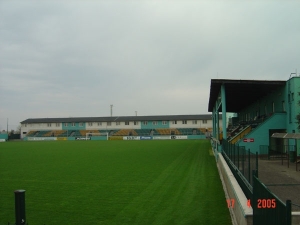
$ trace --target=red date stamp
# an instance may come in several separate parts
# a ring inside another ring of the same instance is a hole
[[[258,199],[257,202],[257,208],[276,208],[276,199]]]
[[[228,208],[234,208],[235,200],[236,199],[227,199],[227,204]]]
[[[258,199],[257,202],[257,208],[261,209],[262,207],[262,209],[269,208],[276,208],[276,199]],[[234,208],[235,203],[235,199],[226,199],[228,208]],[[250,209],[251,206],[251,202],[249,198],[247,201],[247,205]]]

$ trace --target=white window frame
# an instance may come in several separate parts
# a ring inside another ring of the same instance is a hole
[[[75,123],[71,123],[71,126],[74,127],[77,125]]]
[[[117,123],[116,121],[116,126],[119,126],[120,124],[119,120]]]
[[[192,123],[193,124],[197,124],[197,120],[193,120]]]
[[[156,121],[152,121],[152,125],[157,125],[159,123]]]
[[[130,125],[130,121],[125,121],[125,125]]]
[[[162,121],[162,125],[167,125],[167,121]]]
[[[139,125],[139,122],[138,121],[134,121],[134,125]]]
[[[148,121],[143,121],[143,125],[148,125]]]
[[[107,122],[107,126],[111,126],[111,122]]]
[[[182,120],[182,124],[187,124],[187,120]]]
[[[68,127],[68,123],[64,123],[64,126],[67,127]]]
[[[98,126],[102,126],[102,122],[98,122],[97,124]]]
[[[202,120],[203,125],[204,124],[207,124],[207,120]]]

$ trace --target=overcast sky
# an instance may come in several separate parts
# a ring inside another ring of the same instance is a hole
[[[16,129],[19,123],[28,118],[59,117],[110,116],[110,105],[113,104],[113,116],[123,116],[144,115],[207,114],[211,79],[241,79],[286,80],[296,68],[300,73],[300,1],[200,1],[169,1],[165,0],[157,1],[144,0],[138,1],[115,0],[111,1],[18,1],[0,0],[0,130],[6,129],[7,117],[9,121],[9,129]]]

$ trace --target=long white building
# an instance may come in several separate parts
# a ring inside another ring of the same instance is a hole
[[[27,119],[21,122],[21,138],[28,136],[58,136],[62,137],[79,136],[84,136],[88,131],[97,132],[107,132],[112,135],[114,134],[122,136],[123,135],[129,135],[131,136],[138,135],[142,132],[149,135],[157,135],[164,134],[169,131],[170,133],[175,135],[180,134],[185,134],[190,135],[208,132],[212,131],[212,118],[211,114],[205,114],[201,115],[173,115],[151,116],[124,116],[116,117],[118,116],[110,117],[80,117],[58,118],[37,118]],[[125,132],[120,132],[122,130]]]

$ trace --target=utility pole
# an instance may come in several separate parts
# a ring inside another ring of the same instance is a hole
[[[113,112],[113,105],[111,103],[110,108],[110,112],[112,118]]]

